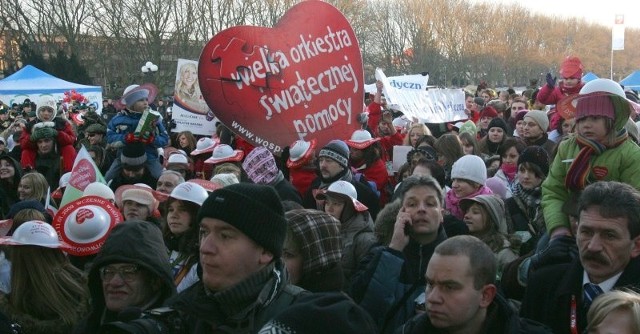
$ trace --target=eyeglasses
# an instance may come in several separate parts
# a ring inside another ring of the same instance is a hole
[[[109,267],[103,267],[99,269],[100,279],[107,282],[112,280],[117,273],[125,282],[131,282],[135,280],[138,276],[140,269],[137,265],[131,265],[129,266],[124,266],[119,268]]]

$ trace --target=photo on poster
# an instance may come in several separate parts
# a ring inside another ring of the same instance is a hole
[[[183,59],[178,59],[177,66],[174,99],[174,104],[172,110],[172,118],[175,122],[177,126],[171,132],[191,131],[193,134],[209,136],[215,132],[215,122],[211,121],[213,114],[203,97],[198,80],[198,61]]]

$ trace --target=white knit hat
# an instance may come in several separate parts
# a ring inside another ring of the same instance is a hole
[[[451,175],[451,179],[462,179],[472,181],[479,184],[484,185],[486,181],[487,177],[487,172],[485,164],[483,160],[479,156],[473,155],[465,155],[457,160],[452,167]]]

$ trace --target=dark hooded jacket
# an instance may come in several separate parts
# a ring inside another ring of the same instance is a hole
[[[157,299],[146,308],[151,309],[162,306],[167,299],[176,293],[168,257],[160,229],[148,223],[140,221],[129,221],[119,224],[114,227],[95,259],[89,273],[88,281],[91,298],[91,313],[76,329],[75,333],[97,333],[100,326],[108,322],[117,321],[117,315],[105,309],[105,304],[101,280],[99,276],[99,269],[109,264],[116,263],[130,263],[138,265],[159,279],[161,283],[160,291],[156,295]]]

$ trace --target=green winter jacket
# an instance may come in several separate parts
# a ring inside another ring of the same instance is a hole
[[[580,148],[576,142],[576,138],[572,136],[560,142],[557,152],[550,169],[548,176],[542,185],[542,207],[547,230],[550,234],[556,227],[570,227],[568,217],[562,210],[563,204],[570,200],[575,200],[579,194],[574,194],[565,187],[565,178],[573,160],[580,152]],[[588,178],[590,183],[601,181],[617,181],[629,184],[635,188],[640,190],[640,147],[628,139],[627,141],[617,147],[605,151],[600,155],[592,157],[591,171]]]

